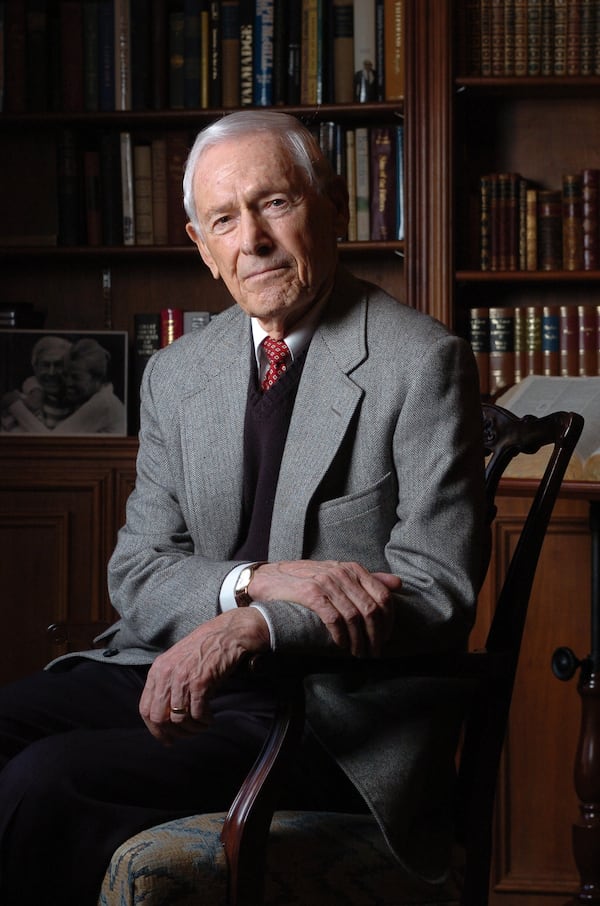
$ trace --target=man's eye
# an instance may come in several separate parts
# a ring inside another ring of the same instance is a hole
[[[286,205],[287,201],[285,198],[275,198],[268,201],[267,207],[276,208],[280,208]]]

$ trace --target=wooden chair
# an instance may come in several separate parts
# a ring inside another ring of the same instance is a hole
[[[500,593],[484,650],[449,656],[382,658],[369,664],[385,676],[429,676],[464,681],[472,687],[460,750],[456,823],[464,864],[460,879],[441,888],[411,883],[391,856],[371,815],[274,812],[281,778],[303,728],[303,679],[307,674],[363,669],[363,663],[350,658],[332,663],[330,658],[283,658],[271,654],[252,659],[247,669],[276,678],[281,691],[278,714],[265,746],[227,814],[181,819],[137,835],[117,850],[105,878],[100,903],[104,906],[131,906],[139,901],[149,906],[165,903],[242,906],[288,906],[310,902],[324,906],[393,906],[453,904],[484,906],[488,901],[493,809],[497,776],[529,599],[542,544],[564,474],[584,424],[581,415],[559,411],[540,418],[529,416],[520,419],[496,405],[483,404],[485,448],[488,455],[486,481],[489,522],[495,517],[497,485],[509,462],[520,453],[531,454],[548,445],[553,445],[547,465],[534,495]],[[330,894],[324,875],[334,873],[342,889]],[[344,872],[353,877],[344,889]]]

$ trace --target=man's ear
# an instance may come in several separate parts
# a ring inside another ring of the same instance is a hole
[[[218,267],[206,245],[197,231],[190,221],[186,225],[186,231],[191,240],[195,243],[204,262],[210,270],[212,275],[215,280],[219,279],[220,275]]]

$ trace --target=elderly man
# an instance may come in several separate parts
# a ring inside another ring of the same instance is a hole
[[[226,116],[199,134],[183,178],[189,234],[215,279],[222,279],[237,304],[153,357],[144,373],[137,480],[109,569],[110,593],[121,618],[101,639],[102,648],[61,659],[41,674],[0,694],[1,902],[92,905],[113,849],[136,831],[176,816],[227,808],[263,741],[273,712],[273,693],[267,682],[245,679],[234,669],[249,651],[348,651],[358,657],[389,651],[445,650],[463,646],[472,623],[482,559],[483,463],[477,373],[468,345],[440,325],[351,276],[338,265],[337,242],[347,223],[347,194],[310,135],[294,118],[275,112],[243,112]],[[347,688],[339,677],[313,679],[307,690],[307,730],[281,804],[330,809],[371,809],[405,867],[434,882],[445,874],[450,837],[449,806],[456,719],[450,696],[442,706],[426,684],[369,681]]]

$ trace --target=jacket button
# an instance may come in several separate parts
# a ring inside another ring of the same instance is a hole
[[[109,658],[114,656],[118,654],[120,649],[116,648],[108,648],[103,651],[103,656]]]

